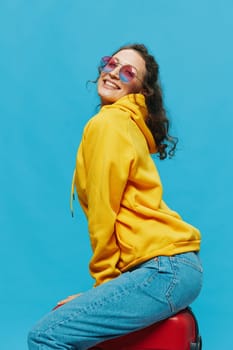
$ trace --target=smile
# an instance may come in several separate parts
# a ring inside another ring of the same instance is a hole
[[[104,82],[104,86],[108,88],[115,89],[120,89],[120,87],[115,83],[107,79],[104,79],[103,82]]]

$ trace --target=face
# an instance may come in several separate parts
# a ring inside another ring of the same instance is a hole
[[[138,93],[142,92],[142,82],[144,78],[146,72],[145,63],[143,59],[137,51],[130,49],[125,49],[118,52],[113,56],[119,64],[110,72],[106,72],[102,71],[99,77],[98,82],[98,93],[100,97],[102,105],[111,104],[115,102],[120,98],[128,94],[133,93]],[[136,73],[136,75],[131,81],[127,82],[122,81],[119,74],[121,68],[125,65],[131,65]]]

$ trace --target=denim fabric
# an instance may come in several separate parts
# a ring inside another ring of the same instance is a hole
[[[157,257],[139,265],[129,271],[124,273],[117,278],[90,290],[47,315],[30,331],[28,338],[29,350],[63,349],[84,350],[102,341],[128,333],[144,327],[168,317],[189,305],[199,294],[202,284],[202,268],[198,253],[190,252],[169,257],[165,256]]]

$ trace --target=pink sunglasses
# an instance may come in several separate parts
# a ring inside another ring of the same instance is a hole
[[[119,71],[119,76],[120,80],[124,83],[128,83],[134,79],[135,78],[137,78],[137,72],[136,68],[130,65],[121,65],[117,59],[111,56],[105,56],[101,58],[101,59],[99,67],[99,71],[102,72],[108,73],[113,71],[114,70],[120,65],[121,67]]]

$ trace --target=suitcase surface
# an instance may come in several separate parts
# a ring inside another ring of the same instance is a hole
[[[165,320],[159,322],[141,330],[110,340],[101,343],[89,349],[90,350],[201,350],[201,338],[199,335],[198,325],[195,317],[190,308],[188,308]]]

